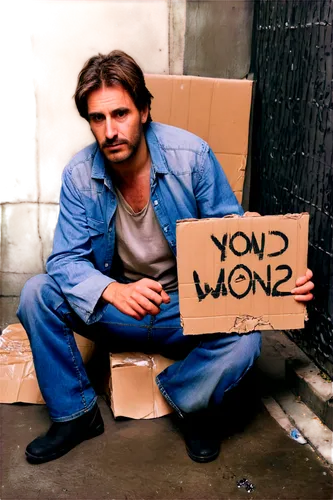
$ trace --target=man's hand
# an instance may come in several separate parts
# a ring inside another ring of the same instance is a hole
[[[305,276],[300,277],[296,281],[296,287],[290,292],[294,295],[294,299],[299,302],[307,302],[313,299],[313,295],[311,291],[314,287],[314,283],[311,281],[313,274],[311,270],[307,269]]]
[[[112,282],[103,292],[102,297],[105,301],[115,306],[120,311],[138,320],[142,319],[148,314],[156,316],[160,311],[159,306],[163,303],[170,303],[170,296],[164,291],[160,283],[151,279],[145,278],[136,282],[128,284],[123,284],[116,282]]]

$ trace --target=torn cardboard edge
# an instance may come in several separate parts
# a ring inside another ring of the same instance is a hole
[[[304,304],[296,302],[290,291],[294,288],[296,279],[305,274],[307,263],[308,231],[309,217],[307,213],[270,216],[230,216],[214,219],[184,220],[177,222],[177,260],[179,287],[180,313],[184,334],[223,333],[248,333],[257,329],[264,330],[297,329],[303,328],[306,317],[306,308]]]
[[[2,333],[0,337],[0,403],[14,403],[19,402],[24,403],[45,404],[44,400],[41,394],[35,371],[32,354],[28,337],[22,325],[18,323],[8,326]],[[75,339],[84,362],[87,363],[93,354],[94,348],[94,342],[75,333],[74,334]]]
[[[108,388],[107,387],[108,398],[114,417],[126,417],[134,419],[148,419],[157,418],[169,414],[173,410],[162,395],[155,381],[156,376],[166,368],[175,362],[158,354],[147,354],[135,352],[128,352],[126,353],[110,354],[110,365],[111,375]]]
[[[253,216],[247,216],[235,214],[230,214],[226,215],[222,218],[207,218],[203,219],[191,218],[177,220],[177,226],[179,225],[196,222],[200,223],[200,224],[204,221],[212,221],[230,219],[242,219],[244,218],[249,219],[250,217],[254,217],[258,218],[259,217],[262,219],[274,217],[272,218],[277,219],[291,219],[296,220],[300,219],[305,216],[305,217],[309,217],[309,214],[306,212],[299,213],[292,213],[273,215],[260,215],[260,214]]]

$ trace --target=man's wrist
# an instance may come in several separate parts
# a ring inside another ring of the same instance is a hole
[[[105,288],[101,296],[102,299],[106,302],[110,304],[114,303],[113,302],[114,294],[115,290],[114,290],[118,284],[118,282],[114,281],[113,281]]]

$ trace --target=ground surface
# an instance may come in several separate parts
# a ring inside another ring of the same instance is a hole
[[[183,442],[173,418],[165,417],[159,419],[139,421],[130,420],[114,421],[111,412],[102,398],[99,402],[105,424],[105,434],[83,443],[65,456],[53,462],[36,466],[28,464],[24,457],[24,451],[28,442],[48,428],[49,423],[46,408],[42,406],[26,405],[1,405],[2,455],[2,500],[39,500],[68,499],[72,500],[137,499],[250,499],[275,500],[279,499],[324,500],[332,498],[333,485],[331,473],[307,445],[303,446],[290,439],[266,411],[260,407],[255,411],[252,419],[232,433],[224,436],[220,458],[209,464],[198,464],[191,461],[186,454]],[[237,480],[248,478],[255,486],[253,493],[247,493],[244,488],[237,488]]]

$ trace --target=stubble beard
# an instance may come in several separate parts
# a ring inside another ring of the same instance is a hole
[[[100,148],[108,164],[112,167],[112,164],[120,164],[129,160],[136,155],[140,145],[142,139],[143,133],[143,129],[141,126],[140,128],[134,137],[131,141],[125,140],[107,140],[103,142]],[[127,144],[127,152],[119,152],[111,153],[108,155],[105,149],[108,146],[116,145],[119,144]]]

